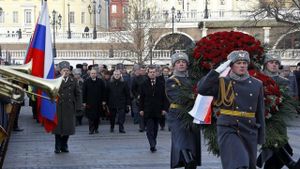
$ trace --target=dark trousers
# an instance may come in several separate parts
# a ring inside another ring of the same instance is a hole
[[[139,109],[135,98],[132,102],[132,107],[131,112],[132,110],[134,124],[138,124],[139,122]]]
[[[89,130],[90,132],[94,132],[98,130],[99,122],[100,124],[100,119],[99,118],[95,118],[93,119],[89,119]]]
[[[67,150],[68,148],[68,142],[67,144],[69,137],[67,134],[66,136],[58,135],[56,133],[55,138],[55,150]]]
[[[146,129],[146,133],[148,141],[149,141],[150,147],[155,147],[157,143],[156,138],[157,138],[158,128],[158,124],[159,118],[148,118],[144,121],[146,121],[147,128]]]
[[[126,112],[125,114],[125,109],[111,108],[110,109],[110,121],[111,129],[114,129],[116,116],[118,113],[118,121],[119,127],[119,131],[123,131],[124,129],[125,116]]]
[[[264,169],[280,169],[285,165],[282,161],[280,156],[278,156],[280,155],[275,153],[270,157],[272,158],[270,158],[265,162]],[[293,150],[291,146],[290,147],[289,143],[288,143],[283,146],[287,151],[287,152],[291,157],[293,154]]]
[[[159,124],[162,130],[165,126],[166,117],[164,114],[159,120]]]
[[[82,125],[82,121],[83,115],[77,115],[76,118],[76,125]]]
[[[21,108],[21,105],[19,105],[18,107],[17,105],[16,116],[15,114],[14,124],[13,128],[15,129],[19,128],[18,122]]]

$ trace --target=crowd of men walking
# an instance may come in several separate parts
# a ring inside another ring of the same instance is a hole
[[[69,152],[68,145],[69,136],[75,134],[75,125],[82,125],[82,118],[87,117],[89,125],[87,132],[92,135],[99,133],[100,119],[108,119],[110,123],[109,131],[113,133],[117,123],[119,134],[126,134],[125,116],[130,112],[134,123],[139,125],[139,132],[145,132],[149,143],[149,150],[153,153],[157,151],[157,140],[158,129],[165,130],[166,118],[168,123],[168,129],[171,133],[172,144],[171,149],[171,168],[185,167],[187,169],[194,169],[201,165],[200,126],[192,129],[184,127],[184,119],[179,118],[180,108],[185,107],[186,101],[181,96],[182,89],[192,86],[188,73],[189,58],[185,53],[174,53],[171,58],[172,68],[153,65],[146,66],[142,65],[134,65],[132,70],[129,74],[124,64],[118,64],[108,70],[106,65],[96,65],[79,64],[73,69],[68,61],[62,61],[55,67],[56,77],[63,76],[63,81],[59,91],[60,96],[57,103],[57,114],[58,124],[53,133],[55,137],[55,153]],[[277,167],[278,169],[285,165],[292,169],[300,168],[300,162],[291,159],[292,149],[288,143],[284,148],[262,152],[261,158],[256,165],[257,145],[265,142],[265,130],[263,94],[262,83],[248,74],[249,54],[245,51],[233,51],[228,57],[228,61],[222,64],[216,69],[209,72],[198,84],[198,90],[199,94],[214,96],[216,100],[216,106],[221,110],[217,119],[218,141],[223,169],[251,169],[265,162],[265,169]],[[275,80],[277,84],[283,84],[289,88],[289,95],[296,99],[300,98],[300,92],[297,88],[300,84],[300,62],[293,73],[289,66],[283,66],[280,73],[281,59],[270,55],[266,55],[264,66],[264,73]],[[34,119],[38,120],[34,98],[30,98]],[[234,85],[226,95],[222,97],[222,86]],[[218,77],[230,66],[232,71],[223,79]],[[239,124],[239,128],[229,127],[237,122]],[[18,126],[16,119],[16,131],[21,131]],[[236,145],[234,151],[229,145]]]

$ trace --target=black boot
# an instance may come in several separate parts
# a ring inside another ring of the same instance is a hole
[[[274,153],[278,156],[278,157],[284,164],[285,165],[290,169],[300,169],[300,159],[296,162],[293,160],[291,156],[283,146],[282,148],[278,149],[279,150]]]
[[[185,169],[196,169],[197,165],[196,166],[196,162],[192,154],[189,150],[181,150],[181,152],[185,162]]]
[[[55,135],[55,148],[54,152],[56,153],[60,153],[61,151],[61,146],[62,142],[61,137],[60,135]]]

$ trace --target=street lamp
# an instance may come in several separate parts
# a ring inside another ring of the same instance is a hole
[[[67,30],[68,37],[66,38],[71,39],[71,35],[70,22],[70,4],[69,3],[67,4],[68,8],[68,32]]]
[[[207,19],[208,19],[208,0],[205,1],[205,5],[204,18]]]
[[[175,11],[176,10],[174,6],[171,8],[172,16],[172,35],[174,32],[174,27],[175,19],[176,17],[177,22],[180,22],[182,14],[179,10],[176,15],[175,17]],[[166,11],[165,14],[164,13],[166,19],[167,19],[169,15],[168,11]]]
[[[109,9],[110,5],[110,0],[104,0],[106,3],[106,30],[108,31],[110,27],[110,19],[109,21],[110,15],[109,17],[110,13],[109,11],[111,10]]]
[[[94,14],[94,24],[93,35],[93,39],[96,39],[97,37],[96,22],[96,13],[100,14],[101,12],[102,7],[100,3],[98,6],[98,10],[96,10],[96,2],[97,1],[93,0],[93,6],[92,8],[90,4],[89,3],[88,10],[88,11],[90,15],[93,14]]]
[[[58,25],[60,29],[61,25],[61,22],[62,18],[61,14],[56,15],[58,14],[57,13],[54,9],[52,12],[52,21],[51,23],[53,27],[53,56],[55,59],[56,55],[56,48],[55,37],[57,29]]]

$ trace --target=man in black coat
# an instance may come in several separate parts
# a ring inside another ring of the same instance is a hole
[[[90,78],[89,78],[84,82],[83,87],[83,107],[85,107],[86,113],[86,115],[89,120],[89,134],[99,133],[98,128],[100,120],[100,112],[103,105],[105,105],[105,90],[104,83],[101,79],[97,78],[97,71],[93,68],[90,73]]]
[[[113,75],[106,88],[108,105],[110,113],[110,132],[113,132],[115,123],[116,114],[118,114],[118,118],[119,130],[120,133],[125,133],[124,127],[125,117],[125,112],[126,108],[130,107],[130,96],[129,89],[127,84],[121,76],[121,71],[116,69],[113,73]]]
[[[144,83],[142,84],[140,94],[140,104],[139,106],[140,110],[140,114],[145,120],[147,128],[146,130],[147,132],[146,134],[150,145],[150,149],[151,153],[156,151],[156,146],[157,142],[156,141],[158,129],[158,122],[162,115],[165,115],[168,108],[168,106],[166,96],[164,91],[165,89],[165,85],[163,81],[158,79],[156,76],[156,67],[154,66],[149,66],[148,71],[148,77]]]
[[[134,112],[137,112],[137,115],[135,116],[139,115],[138,119],[139,121],[139,130],[140,132],[144,132],[145,128],[145,121],[143,117],[138,114],[139,110],[137,110],[139,106],[140,94],[141,89],[141,85],[146,81],[147,77],[145,74],[145,67],[141,65],[139,65],[138,68],[138,74],[132,78],[131,90],[133,97],[133,102],[132,104],[133,108],[132,108]]]

